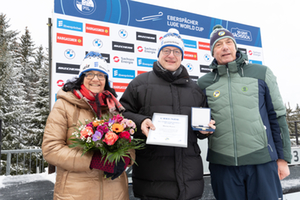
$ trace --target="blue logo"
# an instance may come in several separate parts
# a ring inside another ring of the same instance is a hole
[[[182,39],[184,43],[184,47],[191,48],[192,48],[196,49],[197,47],[197,42],[192,40],[190,40]]]
[[[130,79],[134,79],[135,77],[135,70],[118,69],[117,69],[115,67],[113,70],[113,77],[116,78]]]
[[[73,59],[75,56],[75,51],[72,50],[72,49],[69,49],[65,50],[64,54],[66,58],[71,59]]]
[[[235,39],[243,40],[246,41],[251,42],[252,40],[252,36],[250,31],[237,28],[232,28],[231,31]]]
[[[122,30],[118,30],[120,31],[118,32],[120,37],[124,39],[128,36],[128,35],[127,31],[123,29],[120,29]]]
[[[143,17],[140,19],[136,19],[137,22],[151,21],[155,21],[163,19],[161,17],[163,16],[163,12],[160,11],[157,15],[152,15]]]
[[[96,9],[96,4],[94,0],[74,0],[74,5],[78,11],[82,14],[87,15],[91,15]]]
[[[103,42],[99,39],[94,39],[93,44],[93,46],[100,48],[103,46]]]
[[[153,63],[157,61],[158,60],[153,59],[139,58],[137,58],[137,66],[146,67],[153,67]]]
[[[82,32],[83,30],[83,24],[79,22],[69,21],[70,20],[57,19],[57,28],[59,28],[69,30]]]
[[[255,64],[259,64],[262,65],[262,61],[254,60],[249,60],[249,63]]]
[[[191,63],[187,63],[186,66],[187,70],[189,71],[193,71],[193,65]]]
[[[212,57],[208,54],[205,54],[204,57],[203,57],[206,62],[210,62],[211,58]]]

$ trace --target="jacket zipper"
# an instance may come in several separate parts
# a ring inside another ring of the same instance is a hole
[[[233,107],[232,96],[231,83],[231,79],[230,74],[228,69],[228,65],[226,65],[227,67],[228,83],[229,98],[230,106],[231,116],[232,124],[233,140],[234,156],[235,161],[235,165],[238,166],[237,155],[237,151],[236,136],[235,127],[234,114]]]

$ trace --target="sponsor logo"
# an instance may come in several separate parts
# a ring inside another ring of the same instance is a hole
[[[262,65],[262,61],[254,60],[249,60],[249,63],[255,64],[259,64]]]
[[[73,45],[83,46],[83,37],[79,36],[69,35],[65,34],[57,33],[57,43],[61,43]]]
[[[151,54],[156,54],[157,49],[155,48],[145,47],[143,48],[142,46],[138,46],[137,48],[138,52],[150,53]]]
[[[191,80],[195,82],[196,84],[197,82],[199,77],[197,76],[190,76]]]
[[[79,74],[80,66],[80,65],[67,64],[63,63],[56,63],[56,73],[72,74],[77,74],[75,75]]]
[[[204,54],[203,58],[205,62],[210,62],[211,60],[211,55],[209,54]]]
[[[137,58],[137,66],[146,67],[153,67],[153,63],[158,60],[153,59],[141,58]]]
[[[94,39],[93,42],[93,46],[100,48],[104,45],[103,44],[102,40],[98,39]]]
[[[203,50],[207,50],[210,51],[210,44],[208,43],[202,42],[198,42],[198,48]]]
[[[220,93],[219,89],[218,91],[217,89],[213,94],[213,96],[217,98],[218,96],[219,98]]]
[[[60,80],[57,81],[57,85],[58,87],[62,87],[64,85],[64,81],[60,79]]]
[[[96,9],[96,4],[94,0],[74,0],[74,5],[77,10],[78,11],[82,14],[87,15],[91,15]]]
[[[110,63],[110,54],[101,53],[102,57],[106,60],[107,63]]]
[[[124,57],[118,58],[120,57],[116,56],[113,58],[114,62],[119,63],[117,62],[128,64],[133,64],[134,63],[134,59],[132,58],[128,58]]]
[[[118,33],[120,37],[124,39],[127,38],[128,34],[126,30],[125,29],[121,29],[121,31],[120,29]]]
[[[113,84],[113,88],[114,88],[116,92],[125,92],[126,89],[128,85],[128,83],[120,83],[114,82]]]
[[[238,48],[238,51],[239,49],[242,53],[247,54],[247,49],[243,48]]]
[[[112,49],[115,50],[121,51],[130,52],[134,53],[134,44],[124,43],[118,42],[114,42],[113,40],[112,45]]]
[[[194,68],[192,64],[191,63],[187,63],[185,66],[186,68],[189,72],[193,71]]]
[[[143,52],[143,47],[142,46],[138,46],[137,48],[138,52]]]
[[[59,28],[69,30],[77,31],[82,32],[83,30],[83,24],[79,22],[69,21],[70,20],[57,19],[57,28]]]
[[[65,50],[64,54],[67,59],[73,59],[75,56],[75,51],[71,50],[73,49],[68,49],[66,50]]]
[[[94,25],[90,24],[86,24],[86,33],[90,33],[95,34],[108,36],[110,35],[110,31],[109,27]]]
[[[149,71],[142,71],[138,70],[137,72],[137,76],[138,75],[148,72]]]
[[[209,69],[209,66],[205,65],[200,65],[200,73],[206,73],[211,72],[211,69]]]
[[[261,52],[257,51],[254,51],[250,50],[249,49],[248,54],[252,56],[256,56],[260,57],[261,56]]]
[[[235,39],[247,41],[251,42],[252,41],[252,37],[251,32],[247,30],[243,30],[238,28],[233,28],[232,27],[231,32],[233,35]]]
[[[135,77],[135,70],[118,69],[117,69],[115,67],[113,70],[113,77],[116,78],[132,79],[136,78]]]
[[[156,15],[152,15],[143,17],[140,19],[136,19],[137,22],[151,21],[155,21],[163,19],[161,17],[163,16],[163,12],[158,12],[158,14]]]
[[[197,54],[198,53],[194,52],[185,51],[184,54],[184,59],[197,60]]]
[[[152,34],[144,33],[140,32],[136,32],[136,40],[138,40],[143,41],[156,43],[157,42],[157,38],[156,35]]]
[[[191,48],[197,49],[195,48],[197,48],[197,42],[192,40],[182,39],[184,43],[184,47]]]

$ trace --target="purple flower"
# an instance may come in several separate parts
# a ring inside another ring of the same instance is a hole
[[[91,121],[90,123],[85,126],[93,128],[93,125]]]
[[[99,130],[95,131],[95,135],[94,133],[92,140],[95,142],[101,139],[103,135],[103,132],[101,131],[97,131]]]

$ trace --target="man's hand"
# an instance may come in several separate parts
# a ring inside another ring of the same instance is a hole
[[[210,128],[215,129],[216,129],[216,126],[214,125],[215,123],[214,119],[213,121],[212,119],[208,125]],[[205,135],[210,134],[214,133],[213,132],[205,131],[199,131],[200,133]]]
[[[151,130],[155,130],[155,127],[152,122],[149,118],[148,118],[144,120],[141,125],[141,129],[143,134],[147,136],[145,137],[148,137],[149,131],[149,127]]]
[[[278,173],[280,180],[282,180],[288,176],[289,176],[290,172],[288,165],[286,161],[282,159],[278,159],[277,161],[278,169]]]

